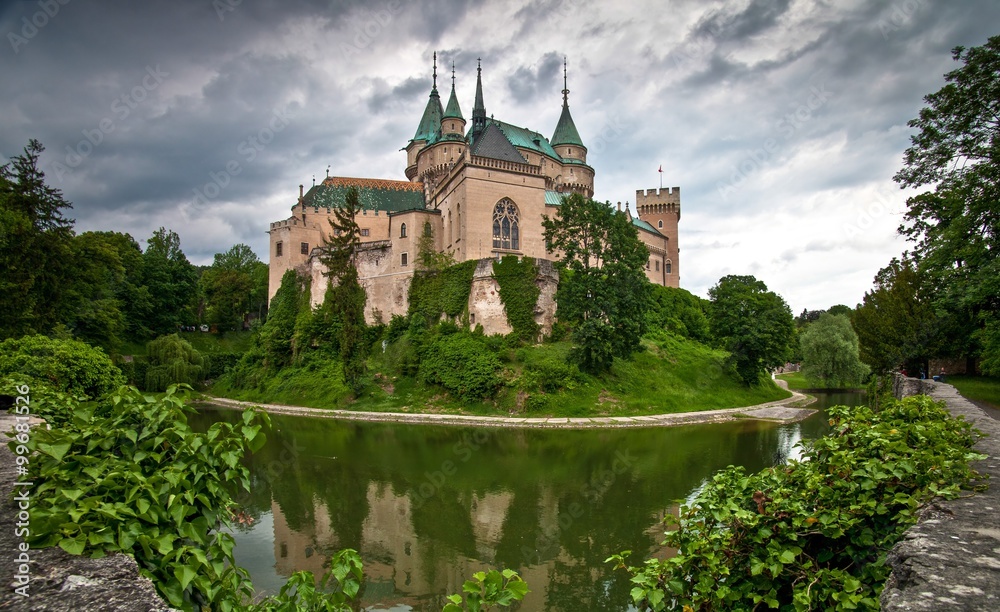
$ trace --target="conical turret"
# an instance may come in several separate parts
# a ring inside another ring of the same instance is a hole
[[[449,100],[443,116],[442,125],[442,133],[450,135],[455,135],[464,136],[464,132],[466,123],[462,114],[455,90],[455,68],[453,62],[452,71],[452,86]]]
[[[473,124],[472,131],[472,141],[474,142],[478,136],[482,133],[486,125],[486,114],[484,102],[481,75],[481,57],[477,65],[477,84],[475,102],[472,113]]]
[[[564,158],[573,158],[585,160],[585,148],[570,113],[568,102],[568,95],[566,63],[564,59],[564,74],[563,105],[561,114],[550,142]],[[575,147],[583,150],[574,151]]]
[[[436,140],[440,133],[442,117],[444,113],[436,84],[436,51],[434,55],[433,83],[430,95],[422,117],[412,141],[421,141],[430,142]]]

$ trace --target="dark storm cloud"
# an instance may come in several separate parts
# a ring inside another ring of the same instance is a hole
[[[376,90],[367,101],[368,108],[375,113],[380,113],[388,108],[398,108],[402,105],[410,106],[417,100],[429,94],[431,87],[431,79],[426,77],[411,77],[396,85],[391,87],[383,80],[379,80],[375,86]],[[447,103],[447,91],[442,81],[439,85],[439,93],[443,99],[443,104]]]
[[[539,61],[532,66],[518,66],[507,79],[507,88],[516,102],[525,102],[538,100],[539,96],[551,91],[561,83],[561,70],[563,63],[563,56],[555,52],[551,51],[541,57]]]
[[[787,12],[792,0],[752,0],[747,7],[739,11],[730,11],[726,9],[714,12],[705,17],[696,24],[693,33],[697,36],[712,36],[724,41],[743,41],[748,37],[752,37],[762,33],[774,27],[781,16]]]

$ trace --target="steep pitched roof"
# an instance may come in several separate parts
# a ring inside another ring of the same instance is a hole
[[[551,145],[562,145],[569,144],[579,146],[584,146],[576,127],[570,114],[568,104],[564,104],[561,114],[551,140]]]
[[[497,124],[491,121],[475,141],[472,147],[472,155],[525,164],[527,160],[515,149],[512,143]]]
[[[442,117],[444,113],[436,86],[432,90],[422,117],[415,134],[411,140],[433,141],[440,133]]]
[[[445,118],[455,118],[464,120],[457,97],[453,81],[452,89],[448,103],[443,116]]]
[[[399,212],[407,210],[421,209],[425,207],[423,183],[415,182],[345,177],[328,177],[321,184],[313,186],[303,197],[303,203],[308,207],[323,207],[329,209],[343,207],[348,190],[353,187],[358,190],[359,200],[363,209],[390,212]]]

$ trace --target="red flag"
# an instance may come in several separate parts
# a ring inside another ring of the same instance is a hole
[[[658,171],[658,172],[662,173],[663,172],[662,167],[662,165],[660,165]]]

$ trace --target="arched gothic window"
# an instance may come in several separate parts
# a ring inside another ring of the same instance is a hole
[[[668,260],[665,264],[665,273],[668,274],[672,274],[672,263]]]
[[[400,226],[400,238],[405,238],[407,235],[406,225],[407,224],[403,223]]]
[[[519,215],[517,207],[511,200],[505,198],[495,205],[493,217],[493,249],[519,250]]]

